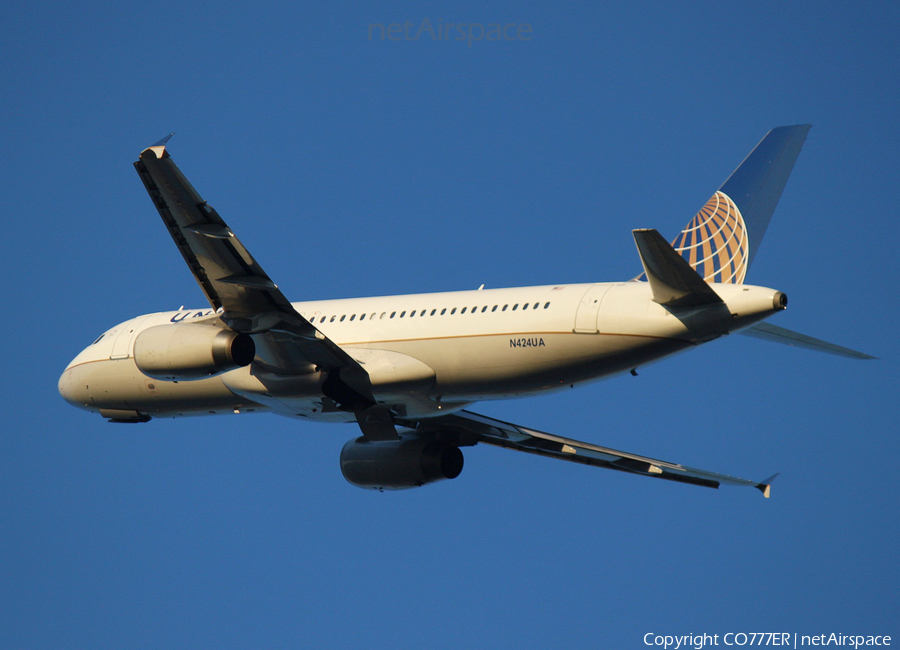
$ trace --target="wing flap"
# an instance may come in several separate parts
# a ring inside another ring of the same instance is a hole
[[[143,151],[135,167],[173,239],[211,305],[216,309],[221,308],[234,315],[247,314],[252,315],[274,311],[293,313],[291,305],[218,214],[197,192],[174,163],[164,147],[152,147]]]
[[[482,443],[552,458],[667,480],[717,489],[721,484],[754,487],[762,492],[768,498],[771,479],[766,482],[757,482],[629,453],[528,428],[466,411],[461,411],[454,414],[412,423],[419,435],[455,435],[458,444],[471,444]]]
[[[311,365],[327,374],[322,391],[345,408],[365,408],[375,403],[366,371],[343,350],[299,314],[219,215],[198,193],[172,160],[165,146],[166,139],[144,150],[134,165],[169,232],[205,295],[224,323],[233,330],[253,335],[257,350],[256,363],[269,372],[286,375],[309,371]]]

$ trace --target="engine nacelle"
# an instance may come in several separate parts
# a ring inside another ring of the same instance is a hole
[[[368,489],[403,489],[415,487],[445,479],[455,478],[461,473],[464,461],[462,453],[458,447],[415,437],[403,437],[395,441],[372,441],[362,437],[345,443],[340,456],[341,471],[346,480],[356,486]]]
[[[134,342],[134,357],[137,367],[146,375],[156,379],[169,381],[201,379],[250,364],[255,356],[255,344],[250,336],[210,325],[183,323],[151,327],[139,333]]]

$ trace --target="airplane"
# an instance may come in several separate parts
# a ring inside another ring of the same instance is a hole
[[[70,404],[118,423],[143,423],[152,419],[232,413],[267,412],[302,420],[356,423],[360,433],[344,445],[339,458],[343,477],[354,486],[378,490],[411,488],[459,476],[464,462],[460,449],[481,443],[632,474],[714,488],[724,485],[757,487],[768,499],[773,477],[756,482],[621,451],[498,420],[466,410],[475,401],[508,399],[557,391],[637,368],[732,333],[736,333],[858,359],[874,357],[763,322],[788,306],[782,291],[743,283],[809,130],[809,125],[775,127],[765,136],[671,244],[652,228],[632,231],[644,273],[630,280],[607,283],[565,284],[303,302],[289,302],[216,211],[198,193],[171,159],[167,146],[170,135],[142,151],[135,168],[169,232],[208,301],[210,307],[140,315],[108,329],[69,363],[59,379],[59,392]]]

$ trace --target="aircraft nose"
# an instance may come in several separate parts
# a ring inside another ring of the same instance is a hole
[[[58,382],[58,389],[61,396],[70,404],[81,409],[90,410],[90,397],[88,394],[88,389],[83,380],[80,366],[69,366],[61,375]]]

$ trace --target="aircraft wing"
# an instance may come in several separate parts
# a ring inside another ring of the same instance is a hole
[[[438,437],[448,437],[457,444],[468,445],[483,443],[553,458],[645,476],[713,488],[718,488],[720,484],[755,487],[768,499],[770,492],[770,486],[777,474],[760,483],[620,451],[523,427],[466,411],[456,413],[432,419],[423,419],[414,424],[417,434]]]
[[[344,407],[361,408],[375,404],[365,370],[342,349],[326,337],[298,313],[218,214],[197,192],[172,160],[165,147],[168,137],[141,152],[135,167],[173,239],[205,295],[224,323],[233,330],[253,335],[257,350],[257,362],[268,370],[281,374],[308,372],[313,365],[329,374],[322,391]]]

